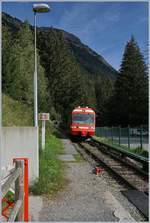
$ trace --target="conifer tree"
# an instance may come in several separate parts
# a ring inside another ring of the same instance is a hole
[[[79,66],[75,62],[72,56],[68,56],[68,50],[64,40],[63,35],[62,33],[57,33],[57,31],[52,28],[51,28],[44,41],[44,36],[40,35],[40,40],[42,39],[43,41],[41,46],[40,47],[48,46],[47,51],[48,52],[43,52],[42,56],[42,60],[45,67],[46,67],[46,71],[49,82],[49,95],[50,93],[55,108],[57,112],[61,114],[62,116],[63,121],[65,122],[67,121],[69,112],[73,109],[73,107],[81,104],[85,101],[83,99],[85,95],[84,90],[82,87],[82,77],[80,74],[80,70]],[[47,45],[47,41],[49,42]],[[43,60],[45,57],[45,61]],[[41,45],[41,40],[40,43]]]
[[[10,50],[12,41],[11,39],[11,35],[7,27],[2,27],[2,83],[3,91],[5,91],[6,75],[6,65],[8,61],[10,56],[9,53],[10,55]]]
[[[134,37],[131,37],[131,39],[126,45],[119,74],[115,85],[115,92],[114,103],[115,113],[114,111],[116,122],[119,124],[129,125],[134,125],[147,124],[148,118],[148,81],[147,68],[145,64],[143,56],[141,53],[136,41],[135,41]]]
[[[108,124],[108,112],[107,110],[109,101],[111,96],[112,96],[113,88],[113,84],[112,80],[104,78],[97,78],[96,82],[95,83],[95,88],[97,103],[97,109],[96,107],[97,114],[97,122],[98,126],[103,126]]]
[[[18,33],[9,51],[9,58],[7,62],[5,64],[5,77],[6,81],[5,86],[5,92],[15,99],[26,103],[29,105],[33,105],[33,85],[34,63],[34,51],[33,36],[29,26],[28,22],[25,22],[22,28]],[[44,107],[42,106],[46,106],[45,103],[46,82],[44,74],[44,69],[41,67],[39,57],[38,58],[38,91],[39,107],[42,108]]]

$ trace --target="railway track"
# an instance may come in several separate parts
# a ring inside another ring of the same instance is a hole
[[[144,193],[148,194],[148,173],[142,169],[142,165],[141,167],[127,158],[121,157],[118,155],[108,150],[105,150],[92,141],[88,143],[84,142],[79,142],[79,146],[83,149],[94,159],[98,162],[106,169],[112,173],[113,175],[124,183],[131,189],[132,189],[144,192]]]
[[[106,144],[105,146],[101,145],[98,141],[93,140],[89,142],[79,142],[77,146],[81,148],[78,150],[91,164],[91,160],[95,161],[93,162],[92,162],[95,166],[99,165],[104,167],[104,169],[111,173],[116,180],[120,182],[125,189],[121,190],[121,191],[127,198],[130,202],[134,204],[138,210],[142,213],[147,220],[148,220],[149,216],[149,206],[148,191],[149,187],[148,182],[148,162],[143,160],[138,159],[137,157],[127,156],[127,153],[124,154],[121,150],[120,154],[119,151],[115,151],[112,149],[107,149],[107,148]]]
[[[110,146],[105,145],[94,139],[87,142],[83,141],[77,141],[73,143],[77,150],[83,157],[86,160],[95,168],[97,166],[103,167],[108,173],[112,175],[115,181],[111,181],[114,182],[119,181],[118,188],[127,198],[142,214],[147,221],[149,218],[149,200],[148,196],[149,192],[148,177],[148,159],[138,156],[139,155],[129,153],[129,157],[127,151],[116,150]]]

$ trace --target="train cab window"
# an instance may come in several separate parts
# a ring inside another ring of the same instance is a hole
[[[93,124],[94,122],[94,114],[73,114],[72,117],[72,121],[73,123],[84,124]]]

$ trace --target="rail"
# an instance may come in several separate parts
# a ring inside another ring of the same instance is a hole
[[[15,192],[14,197],[14,202],[15,203],[7,201],[8,205],[2,210],[2,214],[9,222],[20,221],[18,222],[24,221],[28,221],[28,159],[26,158],[17,158],[12,161],[15,163],[15,168],[13,168],[10,172],[2,181],[2,201],[5,199],[6,202],[7,200],[5,197],[12,186],[15,184],[14,189]],[[8,217],[5,212],[11,207],[10,215]]]

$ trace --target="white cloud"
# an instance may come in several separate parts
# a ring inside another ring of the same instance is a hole
[[[59,26],[68,31],[70,30],[72,32],[77,35],[82,39],[84,39],[86,42],[90,40],[92,35],[98,35],[108,29],[111,28],[113,24],[118,22],[120,18],[119,5],[117,5],[117,8],[115,3],[108,7],[108,10],[105,5],[105,7],[103,11],[103,4],[98,3],[94,4],[94,3],[89,4],[85,4],[81,3],[83,4],[77,4],[72,6],[71,10],[66,9],[65,13],[62,16],[60,21]]]

